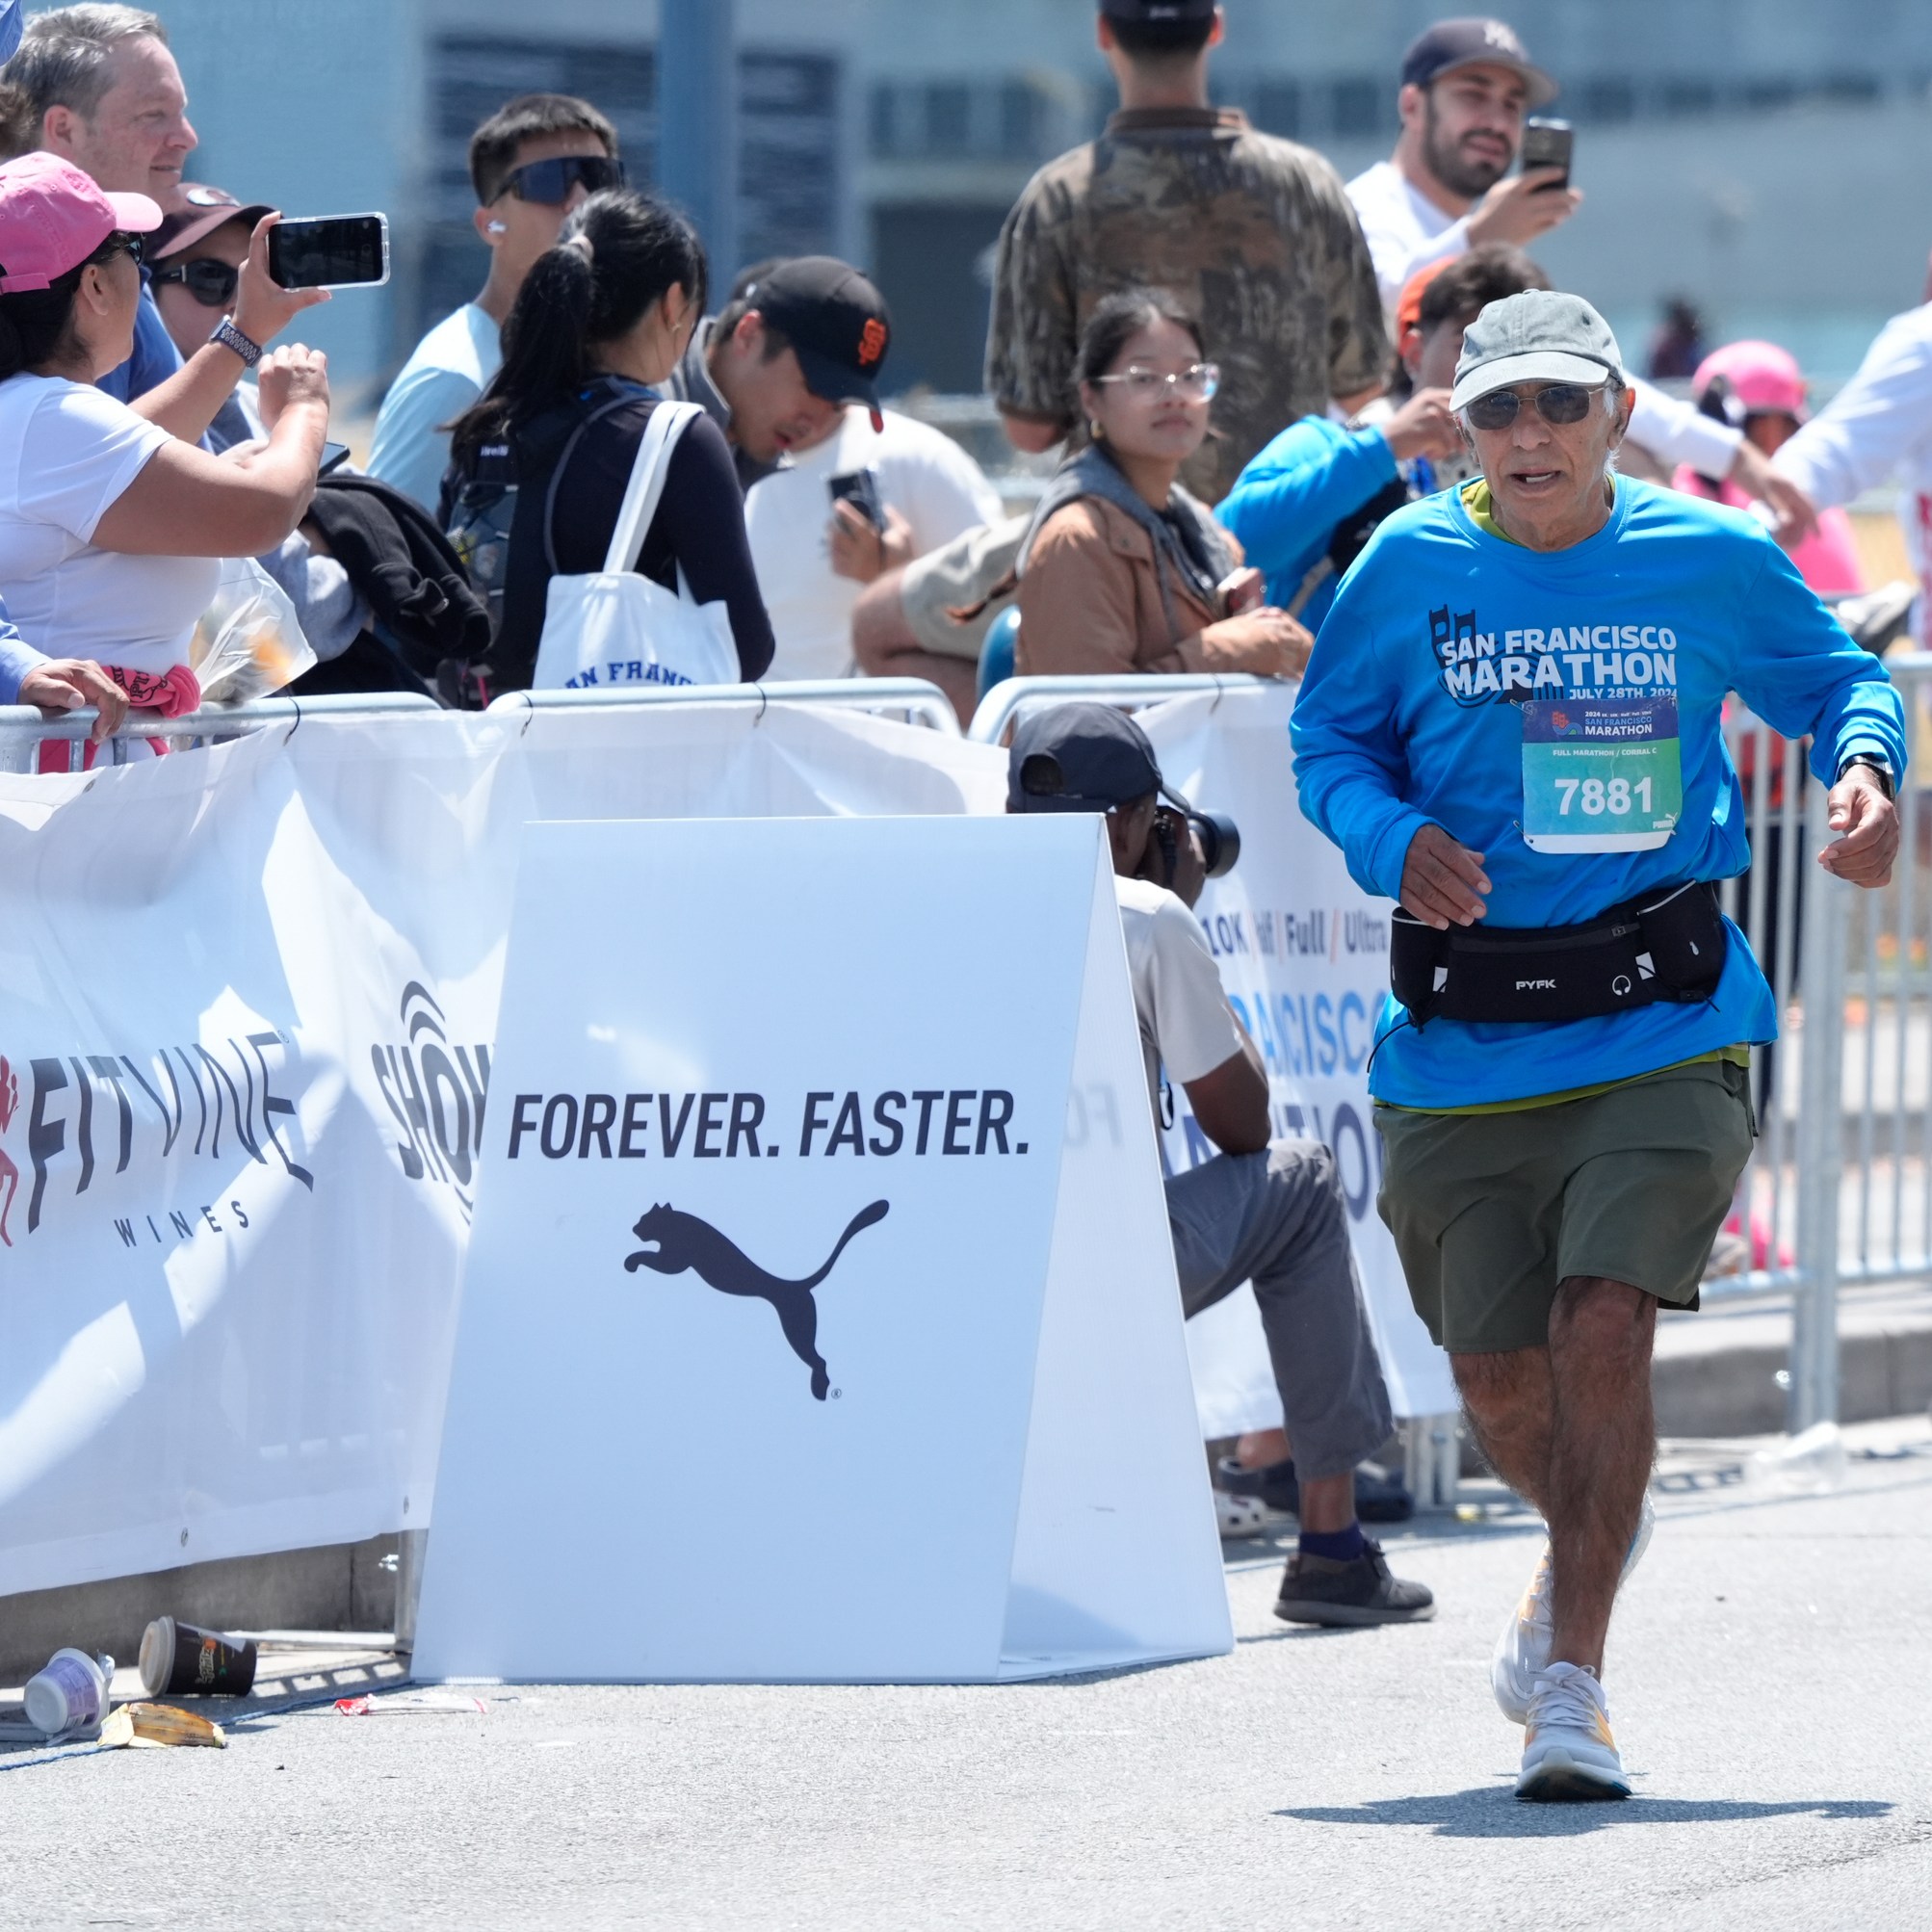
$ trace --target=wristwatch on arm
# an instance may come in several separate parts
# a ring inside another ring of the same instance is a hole
[[[1877,774],[1884,794],[1888,800],[1895,799],[1895,778],[1892,767],[1882,756],[1867,752],[1854,752],[1841,761],[1837,777],[1841,781],[1852,767],[1859,766],[1869,768]]]
[[[236,326],[232,316],[224,316],[209,338],[210,342],[227,348],[239,357],[247,367],[253,368],[261,359],[264,350]]]

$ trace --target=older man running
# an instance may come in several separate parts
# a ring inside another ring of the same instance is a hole
[[[1601,1681],[1612,1600],[1650,1529],[1646,1489],[1656,1449],[1648,1371],[1658,1304],[1695,1308],[1701,1271],[1753,1142],[1747,1047],[1776,1036],[1773,998],[1742,934],[1718,913],[1713,884],[1746,866],[1745,813],[1719,729],[1724,695],[1734,689],[1782,734],[1813,737],[1812,768],[1830,789],[1825,871],[1863,887],[1888,880],[1899,836],[1892,796],[1905,759],[1902,709],[1881,665],[1852,644],[1751,516],[1610,473],[1632,401],[1612,331],[1580,298],[1534,290],[1488,305],[1467,331],[1451,399],[1483,475],[1388,518],[1344,583],[1310,663],[1292,725],[1302,804],[1367,889],[1397,899],[1391,997],[1371,1081],[1386,1156],[1382,1199],[1419,1314],[1449,1354],[1471,1423],[1494,1468],[1545,1515],[1550,1547],[1497,1648],[1491,1682],[1505,1714],[1527,1726],[1518,1796],[1534,1800],[1628,1796]]]

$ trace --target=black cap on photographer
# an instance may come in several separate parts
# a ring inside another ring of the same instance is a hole
[[[1015,813],[1043,811],[1103,813],[1158,792],[1185,812],[1191,809],[1186,800],[1164,784],[1151,744],[1142,729],[1125,714],[1097,703],[1073,703],[1031,714],[1017,725],[1009,750],[1008,811]]]
[[[866,404],[875,431],[884,429],[875,383],[892,337],[890,315],[882,295],[867,277],[847,263],[825,255],[782,259],[743,291],[743,299],[789,340],[797,356],[809,391],[826,402]]]

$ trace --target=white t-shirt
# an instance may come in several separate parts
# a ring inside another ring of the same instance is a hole
[[[448,425],[476,402],[501,364],[501,336],[497,323],[473,301],[445,318],[421,340],[382,400],[374,432],[367,473],[405,493],[433,514],[450,454]]]
[[[1932,648],[1932,303],[1893,318],[1871,344],[1852,379],[1778,451],[1772,465],[1803,488],[1819,509],[1843,505],[1859,494],[1895,478],[1902,487],[1897,508],[1911,562],[1920,587],[1917,624],[1921,640]]]
[[[1164,1065],[1170,1080],[1183,1085],[1214,1070],[1242,1050],[1242,1037],[1226,997],[1215,963],[1196,918],[1174,893],[1150,882],[1114,875],[1150,1099],[1159,1123],[1161,1068]]]
[[[127,555],[96,549],[91,539],[101,517],[170,435],[92,385],[22,373],[0,383],[0,598],[22,634],[45,656],[85,658],[158,674],[186,662],[194,628],[215,593],[221,569],[217,560]]]
[[[1348,182],[1345,191],[1354,207],[1372,259],[1386,316],[1391,323],[1403,287],[1416,273],[1431,263],[1458,255],[1469,248],[1467,218],[1451,217],[1414,186],[1393,162],[1380,161]]]
[[[865,586],[833,572],[828,549],[832,501],[826,484],[835,476],[868,468],[876,472],[879,498],[910,524],[916,555],[924,555],[1003,513],[999,497],[972,458],[946,433],[887,409],[882,432],[874,432],[867,411],[855,405],[824,442],[798,453],[782,468],[754,484],[746,497],[745,519],[752,557],[777,648],[769,680],[789,681],[842,677],[852,669],[851,611]]]

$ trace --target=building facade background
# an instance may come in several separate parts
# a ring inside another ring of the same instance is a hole
[[[1535,250],[1555,280],[1598,301],[1636,354],[1663,297],[1688,296],[1723,336],[1762,332],[1786,342],[1824,380],[1843,376],[1883,318],[1921,300],[1932,228],[1932,8],[1915,0],[1527,0],[1507,10],[1534,56],[1565,84],[1553,111],[1575,121],[1581,213]],[[1112,100],[1086,0],[738,0],[741,262],[713,265],[718,287],[742,264],[776,252],[837,251],[873,270],[896,310],[895,383],[977,389],[990,248],[1005,210],[1037,165],[1097,129]],[[425,326],[475,291],[483,275],[462,156],[470,127],[513,92],[551,87],[594,98],[619,126],[636,179],[650,180],[655,160],[657,7],[644,0],[165,0],[202,146],[193,175],[305,215],[380,209],[390,216],[397,273],[383,291],[344,291],[303,328],[327,351],[351,406],[374,395]],[[1347,175],[1387,152],[1395,135],[1396,74],[1402,46],[1442,10],[1414,0],[1227,0],[1228,43],[1214,65],[1215,92],[1267,128],[1318,146]]]

